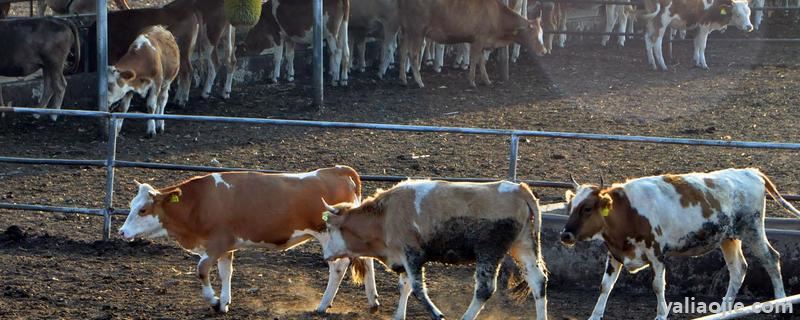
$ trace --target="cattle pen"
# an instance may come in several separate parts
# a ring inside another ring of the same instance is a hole
[[[797,99],[770,96],[796,87],[796,60],[768,63],[715,59],[712,72],[702,73],[677,66],[677,73],[635,75],[627,65],[618,76],[638,85],[625,87],[605,73],[575,73],[588,65],[576,61],[592,54],[578,54],[542,60],[553,65],[532,71],[512,69],[512,79],[485,89],[462,89],[458,84],[461,73],[428,74],[433,85],[421,92],[358,79],[354,89],[323,88],[322,67],[312,67],[299,85],[250,83],[240,99],[199,101],[189,109],[170,109],[162,116],[77,110],[89,104],[75,102],[63,110],[0,106],[1,147],[31,141],[33,146],[0,148],[0,181],[9,185],[0,194],[0,213],[9,224],[20,225],[19,241],[11,241],[15,229],[0,230],[0,252],[7,257],[16,255],[20,264],[6,264],[0,274],[5,282],[0,291],[0,317],[110,319],[114,318],[329,319],[380,319],[389,317],[397,299],[394,276],[380,272],[381,314],[367,314],[361,289],[344,285],[335,306],[326,316],[311,313],[324,284],[325,267],[315,243],[281,254],[244,250],[237,252],[236,303],[228,316],[216,315],[198,300],[192,257],[165,241],[123,242],[112,235],[128,211],[120,200],[128,195],[127,184],[132,176],[143,182],[163,184],[195,172],[252,171],[272,173],[293,172],[335,163],[355,166],[372,188],[412,178],[483,182],[504,179],[527,183],[550,195],[547,202],[561,200],[555,194],[573,187],[564,172],[575,170],[580,180],[610,173],[609,166],[624,167],[613,171],[613,180],[636,174],[650,174],[731,166],[761,166],[761,160],[774,156],[786,164],[763,163],[767,171],[781,178],[787,200],[799,201],[796,172],[800,143],[792,125],[764,135],[761,120],[740,124],[751,131],[729,130],[730,123],[703,119],[714,112],[742,113],[742,104],[757,110],[747,117],[776,117],[782,125],[796,118],[795,108],[775,115],[771,104],[796,105]],[[606,251],[599,245],[583,245],[570,250],[551,243],[567,219],[559,205],[546,205],[543,238],[544,254],[551,273],[551,318],[580,318],[591,313]],[[669,302],[688,296],[710,297],[703,302],[714,302],[724,291],[726,276],[723,257],[717,252],[695,259],[671,259]],[[654,100],[678,101],[703,95],[677,96],[677,89],[716,77],[733,84],[709,86],[705,91],[723,108],[698,107],[686,116],[628,118],[621,110],[650,102],[615,100],[613,95],[643,95]],[[650,271],[623,276],[609,302],[608,319],[648,319],[656,308],[650,288]],[[800,283],[800,219],[767,217],[768,236],[782,254],[787,291],[796,294]],[[462,300],[471,295],[471,273],[462,267],[434,265],[429,269],[435,301]],[[499,94],[535,97],[541,101],[517,108],[503,117],[521,119],[507,122],[461,107],[486,98],[488,109],[519,102],[512,100],[492,100]],[[532,316],[532,302],[519,306],[499,294],[491,299],[480,319],[520,319]],[[769,282],[756,262],[751,264],[742,299],[748,305],[771,296]],[[727,50],[740,40],[768,45],[798,43],[799,37],[735,39],[736,33],[709,39]],[[165,135],[148,141],[137,137],[134,129],[148,119],[166,120],[171,127]],[[285,128],[289,133],[273,138],[302,148],[296,157],[279,156],[294,150],[237,136],[276,134]],[[582,88],[546,86],[541,82],[558,82],[559,78],[602,78],[595,91]],[[718,95],[760,81],[744,76],[753,70],[792,80],[759,84],[757,89]],[[754,316],[754,306],[707,318],[728,319]],[[67,119],[55,124],[27,121],[31,115],[59,115]],[[558,109],[575,116],[576,125],[565,115],[557,126],[546,112]],[[410,303],[409,319],[422,319],[427,315],[416,301]],[[416,114],[415,98],[422,104],[444,104],[433,112]],[[448,316],[458,316],[466,304],[447,303],[442,307]],[[642,34],[566,31],[571,35],[638,36]],[[230,140],[233,147],[196,142],[218,134],[221,141]],[[652,130],[650,123],[685,122],[668,130]],[[470,170],[438,170],[441,166],[463,161]],[[65,184],[63,179],[88,180],[86,170],[96,182],[92,188],[80,189],[93,182]],[[549,94],[551,89],[578,102],[565,105]],[[11,185],[38,173],[31,188]],[[321,45],[309,50],[310,61],[322,60]],[[612,117],[596,110],[610,105],[622,115]],[[387,156],[377,157],[352,145],[379,149]],[[619,59],[597,59],[598,63],[635,61],[623,53]],[[125,118],[128,127],[119,136],[113,125]],[[538,91],[513,92],[527,85],[546,87]],[[263,153],[275,152],[278,156],[251,157],[249,149]],[[756,102],[740,97],[757,94],[768,96]],[[800,297],[794,294],[777,302],[797,303]],[[381,91],[378,100],[357,90]],[[165,149],[179,144],[198,144],[196,148]],[[325,109],[301,109],[310,105],[321,105],[325,97]],[[406,117],[382,117],[383,113],[406,113]],[[92,138],[97,121],[103,138]],[[678,319],[701,317],[699,313],[674,316]],[[497,152],[468,152],[496,146]],[[619,154],[645,159],[626,162]],[[598,121],[580,116],[591,110]],[[390,138],[369,140],[373,132]],[[556,174],[543,174],[554,167],[564,168]],[[339,135],[353,138],[321,142]],[[317,160],[289,162],[306,156]],[[751,151],[765,156],[753,160]],[[481,161],[464,161],[470,157],[481,157]],[[544,162],[554,165],[531,169]],[[502,61],[491,70],[503,70]],[[41,148],[39,141],[54,140]],[[544,76],[543,68],[556,74]],[[82,75],[94,82],[94,75]]]

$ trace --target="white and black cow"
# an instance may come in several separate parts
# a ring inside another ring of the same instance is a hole
[[[476,262],[475,289],[472,301],[462,319],[474,320],[496,288],[496,279],[501,260],[508,253],[524,267],[527,282],[535,297],[537,319],[546,319],[546,275],[540,247],[541,217],[538,202],[527,185],[503,181],[491,183],[455,183],[425,180],[408,180],[386,191],[381,191],[361,204],[342,203],[332,207],[326,204],[330,243],[322,249],[326,260],[350,257],[371,257],[377,259],[394,271],[400,273],[399,285],[401,294],[394,319],[405,319],[407,301],[411,292],[420,301],[435,319],[443,319],[443,314],[428,297],[424,276],[424,263],[431,261],[458,264]]]
[[[668,310],[665,298],[665,256],[695,256],[707,253],[717,247],[721,248],[731,277],[722,307],[729,311],[744,279],[747,266],[742,250],[743,241],[771,277],[775,298],[786,297],[780,271],[779,253],[769,244],[765,231],[765,198],[767,193],[787,210],[800,217],[800,212],[783,198],[769,179],[757,169],[729,169],[707,173],[672,174],[639,178],[609,187],[575,184],[576,192],[567,191],[567,208],[570,215],[561,236],[561,242],[570,246],[579,241],[601,238],[608,249],[607,270],[603,277],[601,293],[590,319],[602,319],[606,302],[623,266],[632,274],[650,265],[654,270],[653,288],[658,299],[657,320],[666,319]]]

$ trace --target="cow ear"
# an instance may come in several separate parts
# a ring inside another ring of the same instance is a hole
[[[179,188],[177,188],[165,193],[159,193],[155,198],[155,202],[159,202],[166,201],[170,203],[180,203],[182,200],[181,195],[182,197],[182,190]]]
[[[729,14],[730,11],[731,13],[732,6],[730,5],[721,5],[720,8],[720,12],[719,10],[720,15],[725,16]]]
[[[120,71],[120,77],[124,80],[129,81],[135,78],[136,74],[133,70],[122,70],[124,71]]]
[[[573,198],[574,200],[575,195],[573,191],[571,190],[567,190],[565,193],[565,198],[566,202],[571,202]]]

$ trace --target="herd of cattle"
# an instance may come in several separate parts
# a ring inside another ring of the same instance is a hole
[[[541,249],[541,214],[538,200],[527,185],[504,181],[489,183],[457,183],[429,180],[407,180],[362,201],[362,181],[354,169],[342,165],[299,174],[267,174],[252,172],[215,173],[197,177],[160,190],[137,182],[138,193],[130,202],[130,213],[118,233],[125,239],[171,237],[182,247],[201,257],[196,271],[201,283],[203,296],[218,312],[227,312],[231,301],[231,278],[234,251],[254,247],[284,251],[314,238],[321,243],[323,255],[329,266],[328,285],[316,312],[327,312],[350,263],[355,282],[364,282],[370,310],[374,312],[378,306],[373,259],[399,275],[400,300],[393,319],[405,319],[407,301],[411,293],[435,319],[443,319],[443,315],[427,295],[424,267],[425,262],[439,262],[451,264],[476,263],[474,296],[462,319],[475,319],[496,288],[501,262],[507,254],[519,265],[524,277],[514,288],[529,288],[534,295],[537,319],[547,319],[546,292],[547,272]],[[653,288],[658,300],[657,319],[666,319],[668,312],[665,296],[665,257],[701,255],[720,247],[731,277],[722,307],[730,311],[748,268],[741,248],[743,242],[769,273],[776,299],[785,297],[778,252],[770,245],[765,232],[765,203],[767,194],[788,211],[800,217],[800,212],[783,198],[769,178],[756,168],[724,170],[706,173],[671,174],[634,179],[609,186],[577,183],[565,196],[569,217],[560,236],[561,243],[570,247],[579,241],[600,239],[609,251],[601,288],[591,319],[602,319],[607,299],[623,267],[633,274],[650,265],[654,270]],[[218,297],[210,283],[209,272],[215,262],[221,279],[221,293]]]
[[[109,104],[123,100],[115,110],[126,111],[133,94],[137,93],[147,100],[147,108],[150,113],[163,113],[170,85],[177,78],[174,101],[179,105],[187,105],[193,77],[202,88],[201,97],[209,98],[221,65],[226,70],[222,98],[228,98],[231,93],[237,54],[274,54],[273,83],[280,79],[284,58],[286,62],[286,81],[294,81],[294,52],[297,44],[310,45],[312,38],[311,1],[271,0],[263,3],[261,19],[238,44],[234,38],[236,30],[227,20],[222,0],[175,0],[160,8],[130,9],[126,0],[117,0],[116,5],[124,10],[110,12],[108,16],[108,33],[109,87],[115,91],[109,97]],[[382,78],[391,64],[396,62],[401,83],[406,84],[407,72],[411,72],[417,85],[423,87],[420,71],[424,57],[432,61],[437,72],[441,70],[445,53],[448,48],[459,53],[455,61],[468,71],[469,83],[474,87],[477,68],[484,84],[491,84],[485,65],[492,49],[514,44],[511,60],[516,61],[522,48],[534,56],[552,52],[554,34],[544,35],[544,31],[566,31],[566,18],[572,6],[570,2],[514,0],[507,1],[495,0],[323,0],[324,35],[329,51],[328,71],[334,85],[347,85],[351,69],[366,70],[366,41],[381,41],[378,76]],[[652,69],[667,69],[661,47],[667,27],[677,30],[697,29],[694,47],[694,62],[697,67],[708,69],[705,57],[706,40],[709,33],[732,25],[749,32],[759,27],[762,11],[756,11],[755,23],[750,22],[751,11],[747,0],[645,0],[637,11],[632,5],[609,4],[605,6],[606,30],[611,31],[616,24],[620,31],[631,30],[634,19],[644,19],[646,56]],[[62,73],[71,52],[74,61],[80,61],[79,37],[70,21],[53,18],[0,20],[0,36],[10,47],[0,52],[0,76],[25,76],[39,69],[43,70],[44,91],[40,107],[60,108],[67,85]],[[82,13],[94,11],[93,0],[46,0],[46,4],[57,13]],[[163,26],[171,34],[169,43],[178,47],[177,53],[156,48],[145,30],[154,25]],[[351,64],[351,47],[357,51],[358,64]],[[560,34],[556,46],[565,46],[566,34]],[[148,125],[148,136],[156,134],[155,126]],[[194,73],[191,63],[196,60],[201,67]],[[626,36],[618,36],[618,44],[624,45]],[[95,28],[90,27],[89,39],[94,39]],[[763,0],[755,0],[752,5],[763,5]],[[610,37],[604,36],[601,44],[606,45]]]

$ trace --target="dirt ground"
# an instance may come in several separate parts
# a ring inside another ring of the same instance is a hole
[[[670,72],[654,72],[647,69],[640,39],[623,48],[600,48],[593,39],[536,60],[527,57],[512,68],[511,81],[503,82],[490,66],[495,85],[469,88],[463,71],[447,69],[440,74],[424,71],[425,89],[400,87],[393,70],[390,79],[382,81],[370,74],[355,74],[351,88],[326,88],[326,108],[311,108],[311,90],[307,76],[301,74],[295,84],[254,83],[235,86],[231,100],[193,98],[190,108],[167,107],[167,113],[500,128],[737,140],[800,142],[798,99],[800,86],[800,46],[786,44],[710,43],[707,50],[710,72],[691,68],[691,43],[676,44]],[[367,314],[363,289],[344,284],[328,316],[310,313],[319,301],[328,273],[315,243],[282,254],[249,249],[236,255],[231,314],[216,316],[202,300],[194,272],[196,259],[167,240],[125,243],[118,239],[98,243],[102,221],[96,217],[0,210],[0,231],[19,225],[21,231],[0,235],[0,318],[127,319],[265,318],[286,319],[370,319],[391,317],[397,297],[396,277],[381,270],[378,276],[382,307],[378,315]],[[450,134],[424,134],[180,122],[168,122],[166,134],[144,140],[145,122],[126,120],[116,157],[126,160],[302,171],[337,164],[351,165],[363,174],[506,178],[508,138]],[[621,181],[625,178],[664,173],[755,166],[769,174],[784,194],[800,194],[798,151],[789,151],[675,146],[594,141],[527,138],[520,145],[519,178],[565,181],[571,172],[581,181]],[[105,168],[81,167],[0,165],[0,201],[86,207],[102,207]],[[103,159],[106,142],[96,137],[96,122],[90,119],[66,118],[55,123],[7,113],[0,121],[0,149],[3,156]],[[431,296],[449,317],[457,317],[468,307],[472,288],[471,267],[433,265],[429,270]],[[599,280],[581,286],[553,284],[549,289],[550,314],[553,319],[587,318],[598,293]],[[134,194],[133,179],[163,187],[197,173],[118,168],[114,205],[123,209]],[[653,294],[616,291],[610,299],[606,319],[644,319],[656,314]],[[482,315],[484,319],[513,319],[533,317],[532,298],[518,306],[498,291]],[[800,37],[800,27],[779,18],[770,20],[760,35],[780,38]],[[546,203],[561,201],[562,190],[538,189]],[[409,319],[427,318],[419,303],[409,303]],[[742,37],[739,31],[729,30],[724,37]],[[771,204],[768,215],[784,215]],[[385,184],[367,183],[368,192]],[[114,217],[115,230],[125,217]],[[552,238],[542,245],[557,245]],[[66,108],[79,108],[67,100]]]

